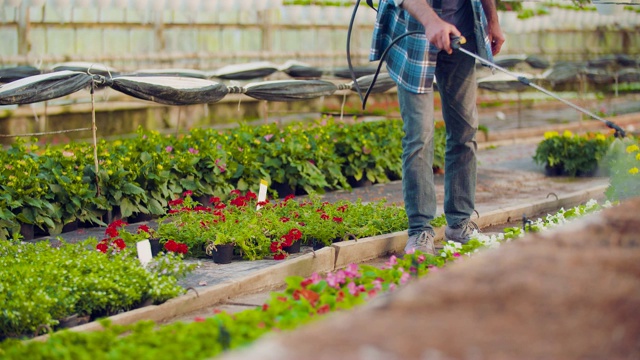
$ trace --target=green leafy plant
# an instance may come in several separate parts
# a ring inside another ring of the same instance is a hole
[[[628,137],[624,139],[618,139],[613,142],[609,151],[603,161],[609,173],[610,181],[609,187],[606,189],[605,194],[609,200],[616,201],[628,199],[633,197],[640,196],[640,176],[639,172],[640,164],[640,144],[637,138],[632,137]]]
[[[550,175],[564,175],[573,176],[590,175],[594,173],[598,168],[600,161],[606,153],[613,138],[597,133],[588,133],[584,135],[573,134],[569,131],[566,131],[561,135],[556,132],[549,132],[545,133],[545,138],[537,147],[533,159],[538,164],[544,165]]]

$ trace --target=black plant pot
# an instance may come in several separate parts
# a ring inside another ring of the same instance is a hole
[[[20,233],[22,236],[24,241],[25,240],[33,240],[34,238],[35,231],[34,226],[33,224],[27,224],[21,223],[20,226]]]
[[[286,246],[281,249],[290,254],[299,253],[301,249],[301,243],[300,241],[296,241],[290,246]]]
[[[279,182],[274,182],[271,184],[271,188],[277,192],[279,198],[284,198],[287,196],[291,195],[295,195],[295,188],[288,184],[278,183]]]
[[[64,233],[75,231],[78,229],[79,222],[77,219],[73,221],[64,225],[62,228],[61,232]]]
[[[152,257],[156,257],[162,250],[162,244],[160,244],[160,239],[156,238],[153,238],[149,239],[151,250]]]
[[[153,214],[136,213],[136,214],[129,217],[128,220],[129,223],[134,223],[147,222],[157,218],[157,216]]]
[[[234,244],[222,244],[217,246],[211,251],[212,255],[213,261],[218,264],[227,264],[231,262],[233,257]]]
[[[360,180],[356,180],[353,176],[347,176],[347,181],[352,188],[367,187],[372,186],[373,184],[369,179],[363,176]]]
[[[326,244],[321,241],[316,239],[312,239],[312,246],[313,250],[318,250],[322,248],[326,247]]]
[[[545,175],[549,177],[564,176],[566,176],[566,172],[563,165],[562,164],[558,165],[551,166],[547,165],[545,165]]]

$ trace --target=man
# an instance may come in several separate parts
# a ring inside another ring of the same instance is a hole
[[[408,236],[405,252],[418,250],[435,255],[434,238],[435,234],[430,222],[436,215],[436,194],[432,167],[433,161],[434,109],[433,86],[435,78],[442,102],[442,111],[446,127],[445,184],[444,211],[448,225],[445,231],[445,239],[466,244],[476,226],[470,219],[475,207],[476,169],[476,154],[477,145],[475,140],[478,124],[476,97],[475,59],[459,51],[452,51],[451,37],[464,36],[467,40],[463,47],[493,62],[493,55],[498,53],[505,39],[499,24],[494,0],[380,0],[370,56],[371,61],[381,60],[380,56],[394,39],[407,32],[420,31],[420,35],[410,35],[401,40],[390,49],[386,59],[388,72],[398,85],[398,96],[405,135],[402,140],[403,194],[409,223]]]

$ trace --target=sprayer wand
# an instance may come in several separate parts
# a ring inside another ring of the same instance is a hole
[[[453,36],[451,39],[451,48],[462,52],[474,58],[483,64],[498,70],[516,79],[521,83],[532,87],[548,95],[581,112],[595,119],[604,123],[608,127],[616,131],[613,136],[623,138],[626,134],[624,130],[616,124],[608,120],[604,119],[588,110],[564,99],[542,87],[532,82],[527,78],[520,76],[473,53],[461,47],[462,44],[466,43],[466,39],[462,36]]]

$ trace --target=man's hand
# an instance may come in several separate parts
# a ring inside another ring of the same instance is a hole
[[[404,0],[401,7],[406,10],[416,19],[422,23],[425,28],[425,34],[429,42],[433,44],[440,49],[445,51],[450,55],[452,51],[450,44],[450,37],[455,36],[461,36],[461,34],[455,26],[442,20],[428,4],[425,0]]]
[[[498,17],[496,9],[494,0],[481,0],[482,5],[487,19],[489,28],[488,31],[488,35],[491,45],[492,54],[495,55],[499,53],[503,44],[505,41],[505,37],[503,33],[499,24]]]
[[[449,54],[452,54],[451,42],[450,40],[452,36],[461,36],[461,34],[457,28],[453,25],[442,20],[441,21],[438,17],[437,21],[425,27],[425,33],[427,38],[429,42],[433,44],[440,49],[445,51]]]
[[[505,37],[500,27],[497,23],[490,27],[488,36],[491,42],[491,49],[494,56],[500,52],[502,46],[505,41]]]

